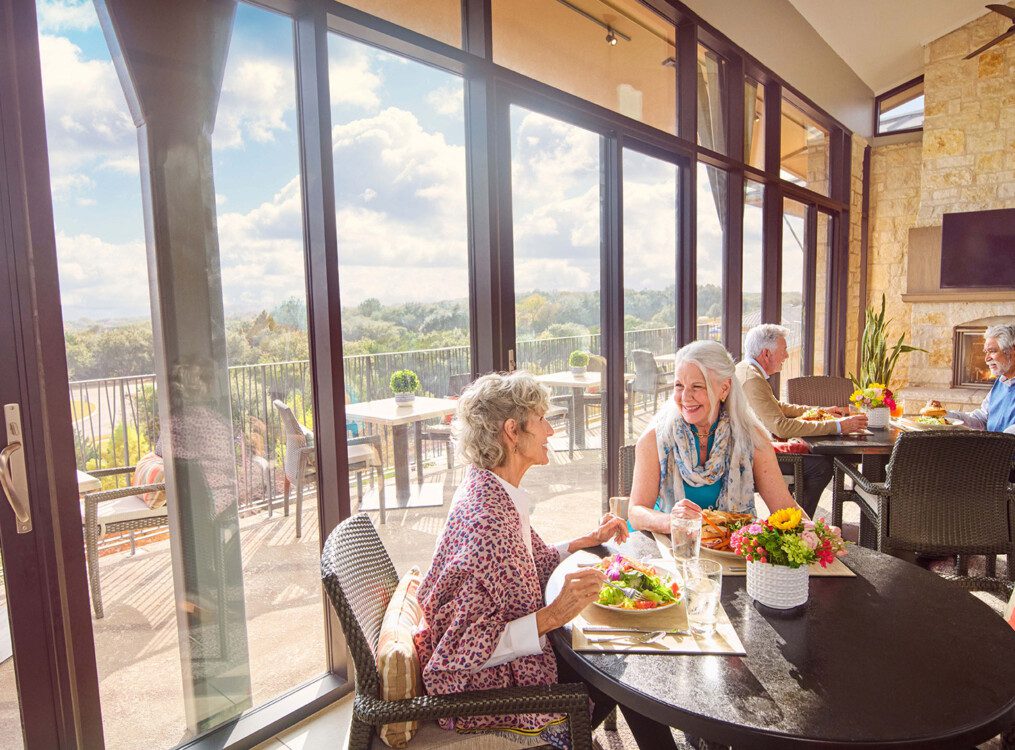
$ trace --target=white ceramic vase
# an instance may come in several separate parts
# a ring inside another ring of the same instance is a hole
[[[885,429],[889,427],[891,414],[889,407],[882,406],[873,408],[866,409],[866,413],[868,418],[868,428],[873,429]]]
[[[774,564],[747,561],[747,591],[749,596],[765,606],[780,609],[789,609],[806,603],[809,593],[809,572],[806,566],[795,568]]]
[[[572,365],[570,368],[571,373],[576,377],[582,377],[586,374],[587,370],[586,366],[577,367]]]
[[[407,406],[412,404],[415,398],[415,394],[411,393],[396,393],[394,397],[396,404],[400,406]]]

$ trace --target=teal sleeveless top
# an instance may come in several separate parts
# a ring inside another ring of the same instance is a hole
[[[722,482],[716,482],[710,485],[694,486],[690,485],[685,481],[683,485],[685,497],[703,509],[711,509],[715,507],[722,489]],[[694,437],[696,452],[700,453],[700,441],[696,427],[692,426],[692,432]],[[709,436],[706,451],[706,458],[713,446],[714,434]],[[661,501],[657,498],[654,509],[661,510]],[[633,527],[628,523],[629,530],[633,531]]]

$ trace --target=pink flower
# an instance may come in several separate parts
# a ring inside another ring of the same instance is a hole
[[[747,527],[747,533],[753,535],[761,534],[764,530],[764,528],[761,524],[757,523],[753,523]]]
[[[827,528],[831,534],[835,536],[841,537],[841,529],[837,526],[831,525]]]
[[[819,539],[813,530],[805,530],[801,535],[801,539],[803,542],[809,549],[814,550],[818,547]]]
[[[840,557],[844,557],[847,555],[847,551],[844,547],[843,549],[839,549],[835,554],[835,556]]]
[[[812,520],[803,519],[803,526],[806,531],[813,531],[815,528],[815,524]]]

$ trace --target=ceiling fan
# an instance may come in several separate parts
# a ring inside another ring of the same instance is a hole
[[[1000,35],[981,47],[967,55],[964,59],[968,60],[980,54],[991,47],[1005,40],[1015,36],[1015,8],[1000,4],[987,4],[987,8],[1004,16],[1012,20],[1012,26],[1004,33]]]

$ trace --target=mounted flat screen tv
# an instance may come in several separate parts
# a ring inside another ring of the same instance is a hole
[[[943,217],[940,288],[976,288],[991,287],[1015,288],[1015,208],[995,210],[945,214]]]

